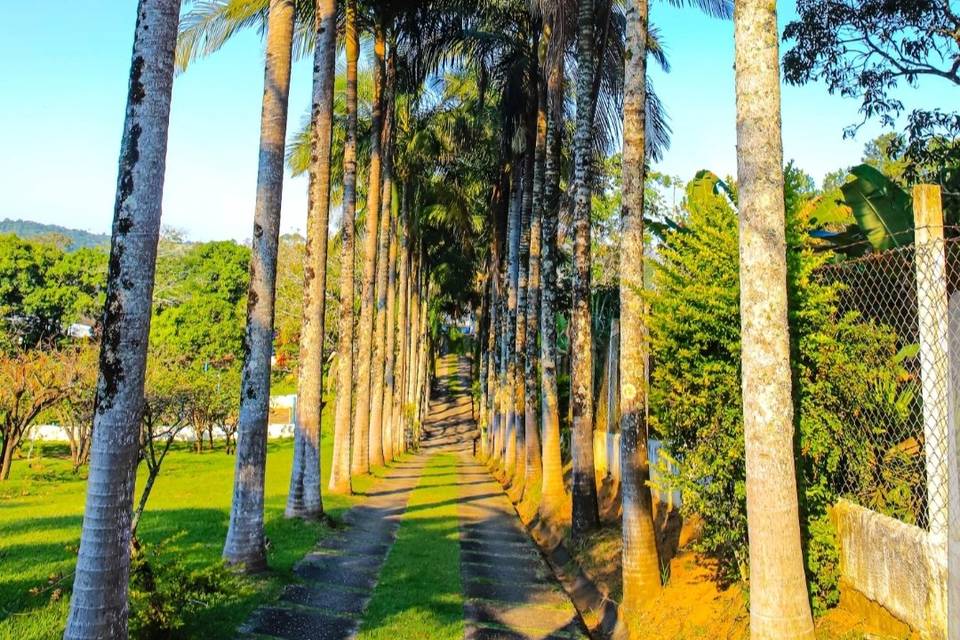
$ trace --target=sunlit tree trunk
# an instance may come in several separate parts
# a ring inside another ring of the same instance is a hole
[[[543,474],[541,512],[545,520],[552,521],[562,518],[566,494],[562,470],[556,361],[557,357],[556,300],[556,275],[557,233],[559,210],[559,180],[563,119],[563,54],[556,37],[548,40],[547,65],[547,111],[546,156],[544,166],[544,203],[542,215],[541,300],[540,318],[541,334],[540,364],[541,370],[541,431],[543,442]]]
[[[533,197],[532,173],[534,169],[535,121],[527,122],[525,151],[523,155],[522,170],[523,174],[522,183],[520,235],[518,258],[517,313],[513,384],[515,420],[515,438],[517,448],[513,484],[522,487],[526,476],[525,471],[526,467],[525,384],[527,332],[528,278],[530,246],[530,222],[532,217]]]
[[[506,276],[505,281],[507,287],[505,326],[502,337],[502,352],[504,361],[501,366],[502,376],[502,409],[505,428],[502,469],[505,481],[509,481],[516,469],[517,451],[517,429],[518,425],[516,399],[516,340],[519,294],[519,273],[522,218],[522,156],[513,159],[514,166],[511,172],[511,192],[508,216]]]
[[[418,442],[421,433],[424,420],[424,409],[428,401],[429,367],[430,342],[427,334],[428,322],[427,324],[430,290],[429,269],[425,267],[422,270],[422,293],[420,297],[419,322],[418,334],[419,338],[418,361],[418,371],[415,414],[418,422]]]
[[[392,154],[393,86],[393,73],[388,70],[385,81],[383,98],[384,110],[382,133],[382,179],[381,208],[379,223],[379,241],[376,260],[376,299],[371,376],[371,388],[369,426],[370,438],[369,465],[383,465],[386,458],[387,439],[390,434],[383,421],[383,397],[386,354],[386,310],[389,263],[390,237],[393,206],[392,158]]]
[[[354,411],[353,432],[354,449],[352,455],[351,472],[355,475],[367,473],[371,459],[381,462],[382,454],[371,453],[373,439],[370,426],[372,347],[374,324],[375,287],[381,195],[381,156],[383,89],[385,78],[384,60],[385,40],[382,26],[375,29],[374,53],[375,57],[374,80],[374,92],[371,119],[371,154],[367,194],[361,299],[360,320],[357,328],[358,337],[356,404]],[[379,438],[376,448],[380,448]]]
[[[477,378],[480,388],[480,394],[479,411],[477,417],[480,439],[480,449],[479,453],[480,459],[485,461],[489,456],[488,437],[489,428],[487,408],[488,400],[488,373],[489,353],[486,347],[486,341],[489,329],[490,311],[490,297],[488,291],[492,285],[488,271],[482,275],[481,293],[482,297],[479,318],[477,325],[477,344],[479,352],[479,363]]]
[[[525,486],[529,488],[540,485],[542,473],[542,462],[538,415],[538,341],[541,286],[542,221],[547,120],[547,103],[546,86],[538,71],[536,124],[534,144],[534,163],[532,181],[532,207],[530,229],[529,269],[526,324],[527,332],[525,371],[525,439],[526,465]]]
[[[382,421],[384,433],[384,453],[386,461],[392,461],[395,457],[397,449],[395,424],[393,418],[393,403],[396,378],[396,360],[395,353],[397,332],[395,323],[398,281],[397,266],[398,249],[397,232],[397,212],[395,208],[399,201],[396,185],[392,185],[390,198],[392,202],[389,233],[387,297],[385,311],[385,346],[384,383],[382,396]]]
[[[415,405],[416,393],[416,386],[419,370],[418,354],[419,340],[418,330],[419,326],[421,281],[421,267],[420,256],[415,242],[411,248],[411,278],[410,282],[411,292],[409,303],[410,320],[408,330],[410,338],[407,356],[408,362],[408,372],[407,387],[405,397],[405,430],[406,434],[405,447],[412,437],[414,428],[414,418],[413,409]]]
[[[139,0],[120,158],[112,233],[95,412],[85,512],[68,619],[64,634],[65,639],[126,638],[128,625],[128,589],[132,508],[143,398],[145,368],[161,211],[174,63],[181,0]]]
[[[354,318],[354,259],[356,187],[357,91],[357,64],[359,52],[357,28],[357,11],[356,0],[345,0],[346,102],[346,131],[343,161],[344,170],[341,240],[340,310],[337,366],[337,386],[333,456],[329,488],[331,492],[343,494],[351,492],[351,416],[352,406]]]
[[[653,519],[651,490],[648,485],[649,475],[645,413],[647,335],[643,293],[644,287],[644,237],[643,219],[645,162],[646,46],[648,15],[648,0],[627,0],[626,7],[627,62],[625,70],[621,222],[620,273],[620,357],[619,361],[621,457],[623,597],[621,607],[632,638],[643,637],[635,622],[640,611],[660,589],[660,571]]]
[[[734,12],[739,203],[741,346],[748,527],[750,563],[750,630],[754,640],[813,639],[814,634],[801,550],[798,501],[793,448],[794,432],[788,318],[783,161],[781,130],[778,35],[775,3],[768,0],[737,0]]]
[[[490,426],[489,445],[490,463],[496,465],[501,457],[500,438],[501,423],[499,407],[499,389],[498,366],[500,323],[502,322],[500,310],[498,271],[495,258],[491,258],[489,275],[490,283],[490,318],[487,339],[488,363],[487,382],[488,390],[487,419]]]
[[[572,306],[570,327],[573,482],[572,524],[574,535],[580,535],[596,527],[598,523],[597,495],[593,459],[593,387],[591,302],[591,233],[590,226],[591,204],[591,167],[593,160],[593,131],[591,95],[594,69],[594,0],[578,0],[577,35],[577,107],[574,137],[574,160],[573,261]]]
[[[318,0],[316,8],[316,46],[314,54],[313,98],[311,130],[311,158],[309,176],[307,232],[304,262],[304,298],[300,342],[294,462],[285,514],[289,517],[320,517],[323,513],[320,471],[320,434],[321,428],[325,322],[331,155],[336,46],[336,0]]]
[[[259,571],[267,568],[263,528],[263,513],[267,428],[269,405],[277,257],[284,169],[285,143],[295,9],[293,0],[271,0],[268,21],[257,196],[252,242],[245,342],[245,357],[242,375],[233,500],[223,556],[228,563],[241,566],[247,571]]]
[[[409,316],[410,271],[408,227],[408,189],[404,186],[401,199],[401,218],[398,225],[399,254],[400,260],[398,279],[398,300],[399,306],[396,323],[396,329],[398,345],[396,359],[396,375],[393,392],[393,428],[395,436],[395,452],[403,453],[405,427],[404,416],[404,394],[408,368],[407,355],[407,348],[409,340],[408,320]]]

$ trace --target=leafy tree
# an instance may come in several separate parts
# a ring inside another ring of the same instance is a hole
[[[190,399],[193,389],[183,369],[170,362],[154,357],[150,362],[146,383],[139,437],[138,463],[144,464],[147,469],[147,476],[143,484],[131,521],[131,543],[134,551],[139,551],[140,544],[136,536],[139,523],[165,458],[176,438],[188,425]]]
[[[77,350],[69,348],[64,350],[48,349],[27,349],[8,354],[0,352],[0,440],[0,481],[8,480],[14,453],[29,429],[43,412],[55,406],[64,398],[79,373]]]
[[[78,472],[80,467],[88,463],[92,438],[92,434],[97,378],[97,356],[98,349],[92,345],[77,347],[77,364],[76,375],[54,412],[61,427],[66,434],[69,442],[74,473]]]
[[[651,381],[651,426],[665,439],[681,470],[675,481],[684,489],[684,511],[702,515],[705,525],[699,549],[719,559],[718,574],[724,580],[747,579],[747,528],[740,367],[740,341],[737,216],[731,202],[732,190],[707,171],[687,185],[681,229],[666,233],[654,277],[656,294],[652,297],[651,334],[654,364]],[[814,252],[807,209],[802,206],[787,212],[789,314],[795,397],[805,558],[814,607],[818,611],[837,603],[837,560],[834,536],[826,511],[838,496],[844,475],[853,469],[865,478],[870,477],[869,461],[883,457],[848,428],[857,414],[890,415],[897,410],[883,398],[902,396],[910,382],[899,373],[896,336],[852,313],[837,313],[839,287],[819,282],[814,271],[831,259],[829,253]],[[891,505],[877,505],[889,513],[898,508]],[[893,487],[878,487],[878,493],[889,494]],[[896,390],[894,394],[879,393],[888,387]]]
[[[103,303],[107,258],[101,250],[84,248],[70,254],[50,243],[25,240],[13,235],[0,235],[0,326],[4,334],[0,343],[32,347],[42,340],[56,340],[62,336],[66,325],[84,320],[94,324],[91,318],[96,317]]]
[[[183,254],[172,252],[161,259],[160,268],[165,281],[157,282],[163,293],[155,297],[154,316],[151,329],[151,341],[153,349],[163,353],[164,357],[177,359],[185,365],[225,361],[241,358],[243,351],[243,329],[250,250],[231,241],[221,241],[189,246]]]
[[[922,78],[960,86],[960,40],[956,35],[960,19],[950,0],[798,0],[798,19],[785,27],[784,39],[795,44],[783,57],[785,80],[793,84],[804,84],[813,80],[823,80],[831,93],[860,98],[863,121],[847,128],[846,135],[853,135],[866,119],[877,118],[886,126],[894,127],[906,108],[896,92],[902,82],[914,87]],[[960,134],[960,113],[927,107],[915,109],[908,114],[905,138],[895,139],[908,161],[906,176],[912,180],[927,166],[941,167],[956,164],[960,157],[960,149],[951,141]]]

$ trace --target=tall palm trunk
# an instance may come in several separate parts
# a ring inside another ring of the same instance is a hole
[[[331,155],[336,46],[336,0],[318,0],[316,8],[316,45],[314,56],[313,99],[311,133],[311,154],[306,246],[304,260],[304,291],[303,314],[300,342],[300,367],[298,376],[297,413],[294,449],[294,460],[286,509],[286,516],[316,518],[323,514],[320,471],[320,433],[321,429],[325,322]]]
[[[506,325],[502,337],[502,351],[504,360],[501,366],[502,374],[502,385],[503,409],[505,424],[504,459],[502,468],[505,481],[509,481],[516,470],[517,452],[517,429],[518,425],[516,399],[516,341],[519,294],[519,273],[522,224],[522,163],[520,157],[515,157],[511,180],[511,197],[508,214],[507,263],[506,283],[507,287],[506,308]]]
[[[418,331],[419,325],[421,280],[422,272],[419,252],[415,244],[411,249],[411,272],[409,306],[410,320],[408,330],[410,337],[407,355],[408,368],[407,387],[405,395],[405,431],[406,435],[405,446],[410,441],[415,427],[413,409],[416,396],[416,387],[419,365],[418,357],[419,337]]]
[[[373,105],[371,119],[371,154],[366,206],[366,215],[360,319],[358,327],[357,382],[353,427],[354,441],[351,470],[356,475],[368,472],[371,459],[378,460],[383,456],[372,454],[372,434],[370,428],[372,348],[374,321],[375,288],[381,189],[381,150],[383,89],[385,77],[384,66],[385,40],[382,27],[377,26],[374,41],[375,64]]]
[[[541,285],[542,219],[547,126],[547,102],[546,85],[540,77],[538,66],[536,125],[533,155],[534,159],[532,182],[532,207],[530,227],[529,269],[526,324],[527,334],[525,369],[525,434],[526,466],[525,485],[528,489],[540,485],[542,473],[542,459],[537,408],[538,404],[538,343]]]
[[[430,296],[430,290],[429,269],[425,266],[422,270],[422,295],[420,296],[419,325],[418,333],[419,337],[418,370],[415,414],[417,418],[418,426],[417,432],[418,443],[422,433],[422,425],[424,421],[424,411],[429,402],[429,394],[430,370],[429,363],[432,350],[428,332],[428,326],[427,321]]]
[[[295,8],[293,0],[271,0],[268,21],[257,196],[252,242],[245,342],[245,358],[242,374],[233,500],[223,556],[228,563],[241,566],[248,571],[259,571],[267,568],[263,528],[263,515],[267,428],[268,421],[276,275],[284,164],[284,157]]]
[[[559,180],[563,119],[563,53],[556,37],[549,39],[547,55],[548,72],[547,76],[548,110],[544,172],[544,204],[542,217],[541,300],[540,318],[541,334],[541,429],[543,441],[543,474],[541,512],[546,520],[555,521],[562,516],[566,493],[564,482],[561,455],[558,390],[556,364],[557,358],[557,333],[555,316],[557,285],[556,273],[557,233],[559,210]]]
[[[643,219],[645,160],[646,44],[648,17],[648,0],[628,0],[626,10],[627,60],[624,89],[622,234],[620,253],[620,345],[619,376],[621,389],[620,400],[622,523],[623,612],[633,637],[640,637],[640,630],[632,627],[642,606],[661,588],[658,556],[653,520],[651,491],[648,485],[649,471],[645,415],[647,331],[643,296],[644,282],[644,238]]]
[[[390,212],[387,297],[385,311],[385,340],[384,383],[382,395],[382,421],[384,432],[384,453],[386,461],[392,461],[397,453],[395,424],[393,419],[394,391],[396,376],[396,361],[395,352],[397,331],[395,318],[396,312],[398,280],[397,265],[398,250],[397,223],[399,198],[395,183],[391,189],[390,199],[393,203]]]
[[[127,637],[129,557],[132,510],[157,247],[159,236],[174,61],[181,0],[139,0],[120,159],[111,244],[105,308],[85,513],[68,620],[64,634],[66,640]]]
[[[346,95],[346,131],[343,161],[344,170],[341,241],[340,308],[338,350],[338,369],[333,456],[329,488],[331,492],[343,494],[351,492],[351,417],[352,405],[354,317],[354,233],[356,198],[357,85],[357,64],[359,52],[356,0],[346,0],[345,9]]]
[[[775,3],[764,0],[737,0],[734,13],[739,201],[740,290],[742,373],[750,576],[751,637],[757,640],[813,639],[814,633],[802,559],[793,440],[794,432],[786,285],[785,208],[783,186],[778,37]]]
[[[500,441],[501,418],[499,409],[500,389],[498,382],[498,365],[500,324],[502,319],[499,291],[499,271],[497,267],[495,258],[491,256],[489,279],[490,283],[490,318],[487,338],[488,364],[487,380],[488,392],[488,422],[490,426],[489,440],[490,464],[497,465],[501,456]]]
[[[526,401],[528,362],[528,344],[536,342],[537,332],[531,329],[528,322],[532,298],[530,287],[530,263],[534,198],[534,177],[536,162],[536,154],[538,89],[534,87],[530,94],[525,135],[525,147],[523,167],[523,185],[518,294],[515,395],[516,399],[518,453],[514,483],[520,485],[526,492],[527,468],[532,443],[528,441],[528,435],[532,430],[539,456],[539,439],[536,434],[537,426],[536,422],[537,408],[535,404],[528,408]],[[537,77],[537,64],[535,60],[531,65],[531,75]],[[534,420],[532,427],[527,425],[528,413]],[[535,40],[533,50],[534,55],[538,44]],[[539,294],[539,276],[536,289]]]
[[[591,202],[591,167],[593,159],[592,133],[593,129],[591,96],[594,68],[594,0],[578,0],[577,79],[577,107],[574,140],[574,199],[573,222],[574,231],[571,333],[571,404],[572,412],[573,498],[572,519],[573,533],[578,536],[598,526],[597,494],[593,460],[593,388],[591,301],[591,235],[590,224]]]
[[[381,209],[379,223],[379,241],[376,260],[376,301],[371,374],[370,421],[369,427],[370,435],[369,465],[383,465],[385,461],[385,447],[388,434],[384,433],[385,427],[383,420],[383,396],[385,371],[386,325],[387,320],[386,309],[391,224],[393,207],[393,191],[391,158],[392,100],[392,74],[388,73],[385,84],[384,99],[385,113],[382,132],[383,144]]]
[[[393,390],[393,429],[395,436],[395,451],[402,454],[404,437],[404,400],[405,382],[408,374],[407,347],[409,340],[408,317],[409,317],[410,269],[408,233],[408,190],[404,187],[401,200],[401,218],[398,225],[399,254],[400,260],[398,279],[398,299],[399,307],[396,322],[396,332],[398,340],[396,362],[396,373]]]
[[[515,435],[517,450],[514,475],[512,481],[514,485],[524,486],[526,465],[525,386],[527,330],[526,322],[528,298],[527,294],[530,245],[530,223],[532,215],[533,197],[533,185],[532,181],[535,159],[534,147],[536,134],[535,129],[535,122],[528,122],[525,135],[526,141],[522,167],[522,183],[520,237],[518,256],[517,314],[513,384],[515,420]],[[532,103],[536,104],[535,97]]]
[[[482,282],[481,291],[482,295],[479,319],[477,326],[477,349],[479,353],[479,366],[477,374],[477,378],[480,388],[479,412],[477,418],[480,437],[480,459],[485,461],[489,456],[488,435],[490,426],[488,422],[488,414],[486,410],[489,390],[488,379],[489,352],[486,346],[486,341],[489,329],[490,311],[490,298],[488,291],[492,285],[488,271],[482,275]]]

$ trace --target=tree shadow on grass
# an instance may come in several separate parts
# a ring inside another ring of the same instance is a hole
[[[0,557],[0,637],[6,633],[3,623],[9,617],[33,616],[52,607],[64,608],[60,601],[69,598],[82,521],[81,515],[25,519],[2,528],[5,535],[66,529],[75,532],[57,541],[19,544],[3,547]],[[186,621],[186,626],[170,637],[193,637],[232,638],[235,629],[261,601],[295,578],[292,571],[293,565],[322,538],[330,534],[332,528],[319,522],[284,518],[283,509],[269,504],[265,512],[265,534],[269,541],[267,574],[242,579],[249,587],[225,595],[206,608],[193,612]],[[159,509],[150,511],[148,507],[138,533],[147,550],[157,549],[159,560],[180,562],[191,571],[218,566],[229,520],[229,513],[220,509]],[[38,637],[58,637],[61,628],[40,629]],[[66,621],[44,613],[41,617],[50,624],[61,625]]]

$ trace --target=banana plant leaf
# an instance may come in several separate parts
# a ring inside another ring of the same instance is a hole
[[[912,203],[911,197],[894,182],[869,165],[860,165],[850,170],[854,178],[841,186],[845,203],[852,211],[858,226],[873,249],[878,251],[910,245],[914,242]]]

